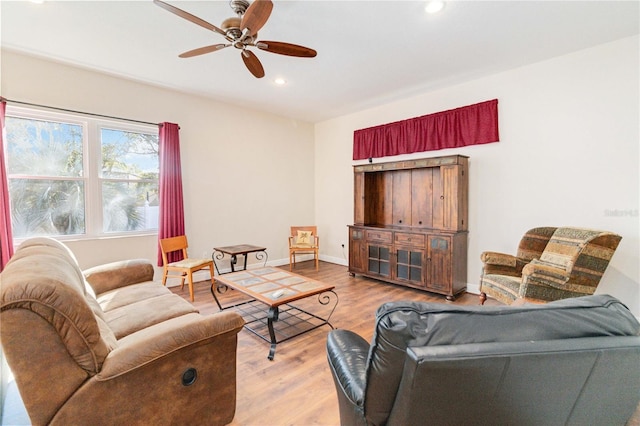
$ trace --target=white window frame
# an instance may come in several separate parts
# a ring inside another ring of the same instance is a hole
[[[81,126],[83,133],[83,175],[81,179],[84,183],[85,221],[85,233],[70,235],[51,235],[51,237],[61,240],[85,240],[101,238],[126,237],[150,235],[157,235],[158,229],[115,232],[103,232],[102,182],[113,179],[103,179],[100,174],[102,161],[100,133],[102,128],[106,128],[128,132],[159,134],[159,130],[157,126],[103,118],[76,114],[7,105],[5,116],[18,118],[59,122]],[[15,246],[29,237],[13,237]],[[28,179],[33,175],[12,175],[10,176]],[[8,154],[5,140],[5,152],[8,158]]]

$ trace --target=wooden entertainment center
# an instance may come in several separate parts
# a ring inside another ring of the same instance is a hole
[[[354,166],[354,225],[349,225],[349,274],[358,274],[393,283],[445,295],[448,300],[454,300],[455,296],[466,289],[467,273],[468,201],[468,157],[460,155]]]

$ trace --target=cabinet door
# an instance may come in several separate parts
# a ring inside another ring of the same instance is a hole
[[[441,167],[443,199],[443,225],[441,229],[452,230],[466,230],[468,226],[468,179],[464,165],[449,165]]]
[[[349,245],[349,271],[353,273],[362,273],[366,271],[366,267],[365,267],[367,259],[366,252],[366,245],[364,241],[364,229],[350,228]]]
[[[420,227],[431,228],[433,223],[433,172],[432,168],[421,168],[412,170],[411,183],[411,226],[416,227]]]
[[[354,223],[357,225],[363,225],[365,222],[365,172],[358,172],[354,174]]]
[[[378,275],[382,277],[389,278],[391,277],[391,246],[387,245],[381,245],[373,243],[369,243],[367,246],[368,261],[367,270],[368,274]]]
[[[451,238],[447,236],[431,235],[428,238],[428,248],[429,270],[426,284],[428,289],[433,289],[439,292],[451,293],[451,282],[452,278],[451,265]]]
[[[395,247],[395,254],[394,277],[397,280],[406,282],[415,286],[425,287],[425,273],[424,269],[425,261],[425,250],[417,247]]]
[[[439,167],[432,168],[432,228],[439,229],[444,229],[445,218],[444,215],[444,205],[445,195],[443,191],[441,168]]]
[[[402,226],[411,226],[411,212],[412,194],[411,179],[412,175],[411,170],[399,170],[393,172],[392,193],[392,215],[393,225]]]

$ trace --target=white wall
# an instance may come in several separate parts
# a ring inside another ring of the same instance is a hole
[[[236,107],[195,96],[180,93],[3,50],[1,68],[1,94],[9,99],[152,122],[172,122],[180,124],[181,154],[185,210],[185,224],[192,256],[210,255],[213,246],[247,243],[267,246],[270,260],[288,262],[287,235],[292,224],[312,224],[314,220],[313,125],[266,113]],[[116,260],[138,257],[156,260],[157,236],[65,241],[75,253],[82,268]],[[249,262],[257,262],[251,256]]]
[[[639,237],[639,92],[639,38],[636,36],[477,80],[435,91],[317,124],[315,130],[316,188],[316,222],[324,234],[323,251],[327,258],[344,259],[341,244],[348,244],[347,224],[353,223],[352,148],[354,130],[454,108],[496,98],[499,102],[500,142],[491,144],[380,159],[375,162],[455,154],[470,156],[470,168],[468,278],[469,290],[477,291],[481,271],[480,252],[487,250],[515,253],[520,238],[526,230],[538,226],[579,226],[613,231],[624,237],[597,291],[614,295],[626,303],[636,316],[640,316]],[[616,210],[626,215],[611,215]]]

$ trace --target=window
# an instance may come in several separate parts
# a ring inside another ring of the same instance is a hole
[[[13,237],[19,239],[35,236],[91,236],[154,232],[158,226],[158,186],[159,164],[157,127],[105,121],[86,117],[24,109],[8,106],[6,113],[6,155]]]

